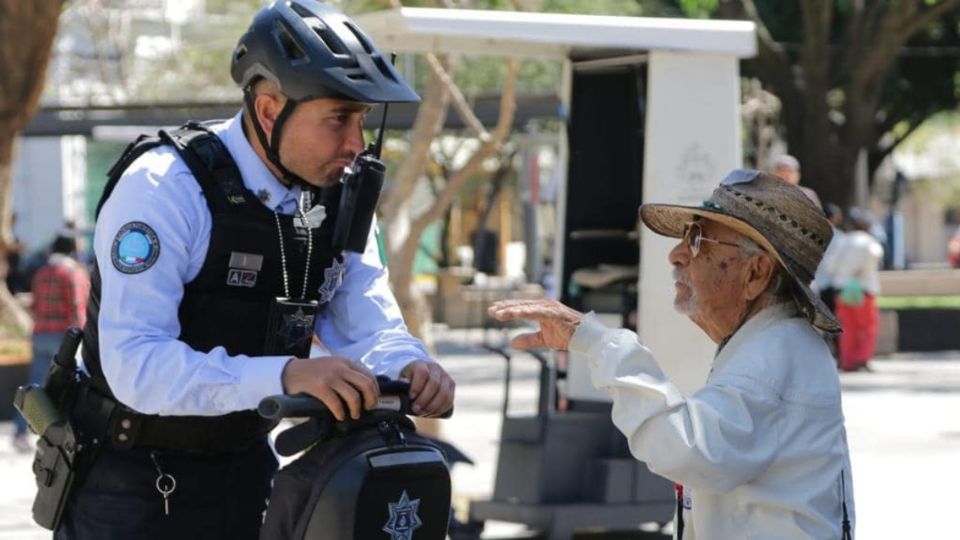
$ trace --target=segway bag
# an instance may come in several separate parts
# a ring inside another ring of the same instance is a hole
[[[262,540],[443,540],[446,536],[450,513],[451,489],[449,473],[444,456],[436,444],[416,433],[413,423],[404,415],[389,411],[374,411],[355,421],[339,422],[314,418],[280,435],[287,435],[297,431],[321,433],[320,437],[305,454],[284,468],[277,474],[260,536]],[[290,452],[289,436],[287,442],[278,438],[277,444],[279,453]]]

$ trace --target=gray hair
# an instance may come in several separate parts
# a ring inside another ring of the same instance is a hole
[[[795,300],[793,282],[791,277],[785,274],[785,270],[777,262],[777,270],[766,291],[776,300],[781,301]],[[736,242],[741,247],[741,258],[744,259],[755,254],[770,254],[758,244],[748,237],[742,234],[738,234]]]
[[[774,160],[773,168],[782,167],[795,171],[800,172],[800,164],[798,160],[794,156],[787,154],[783,154]]]

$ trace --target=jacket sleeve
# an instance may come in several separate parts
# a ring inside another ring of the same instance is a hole
[[[406,365],[418,359],[431,360],[423,344],[409,333],[389,284],[388,271],[381,262],[374,226],[371,230],[364,253],[345,253],[346,267],[341,284],[318,320],[317,333],[322,343],[333,354],[361,362],[375,373],[395,379]]]
[[[94,246],[101,277],[101,297],[99,319],[101,366],[111,389],[120,401],[140,412],[148,414],[213,416],[256,407],[261,397],[282,392],[281,372],[289,357],[268,357],[230,356],[222,346],[206,352],[197,351],[178,339],[181,330],[177,312],[184,293],[184,285],[197,275],[207,252],[211,220],[199,187],[187,189],[197,182],[169,148],[146,153],[129,168],[104,206],[96,224]],[[116,267],[114,245],[120,240],[123,227],[134,222],[155,234],[159,253],[155,261],[134,272],[122,272]]]
[[[732,375],[713,377],[707,385],[687,398],[666,377],[648,349],[641,345],[636,334],[627,330],[606,328],[589,314],[577,329],[569,349],[588,355],[594,385],[609,392],[613,399],[612,419],[617,428],[626,435],[632,454],[647,464],[657,474],[697,489],[726,492],[757,477],[771,464],[779,445],[778,425],[781,413],[776,395],[759,381]]]

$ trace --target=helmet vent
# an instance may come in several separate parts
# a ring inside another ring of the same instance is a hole
[[[377,56],[373,59],[380,72],[387,78],[392,80],[397,81],[395,73],[388,65],[383,57],[384,56]]]
[[[313,29],[332,53],[336,55],[348,55],[349,53],[336,35],[326,26],[320,23],[320,27],[313,27]]]
[[[283,49],[285,55],[288,59],[293,61],[306,59],[307,56],[303,49],[290,34],[284,26],[278,24],[278,29],[277,36]]]
[[[376,53],[376,49],[373,45],[361,31],[354,25],[349,22],[344,21],[344,24],[354,35],[360,43],[365,51],[367,53],[372,55]]]
[[[234,62],[238,61],[244,57],[248,51],[245,44],[239,44],[236,48],[234,52]]]
[[[308,8],[297,3],[292,3],[290,6],[296,13],[302,17],[304,23],[313,30],[331,52],[336,55],[347,55],[349,53],[338,37],[330,29],[315,13],[311,12]]]

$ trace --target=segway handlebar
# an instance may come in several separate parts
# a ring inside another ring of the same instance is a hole
[[[330,414],[326,405],[315,397],[305,394],[294,395],[275,395],[266,397],[259,403],[257,411],[262,417],[273,420],[277,420],[289,417],[314,417]],[[411,408],[412,404],[409,395],[409,382],[378,378],[380,396],[373,410],[386,410],[393,411],[406,415],[416,415]],[[452,408],[439,418],[449,418],[453,412]]]

